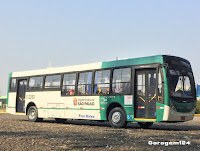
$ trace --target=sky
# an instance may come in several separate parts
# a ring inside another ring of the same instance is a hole
[[[7,95],[7,90],[8,76],[10,72],[30,70],[48,68],[50,60],[53,67],[57,67],[115,60],[116,56],[120,59],[127,58],[133,58],[164,54],[168,54],[185,58],[190,61],[194,72],[196,84],[200,82],[200,4],[200,0],[169,0],[165,1],[155,0],[150,1],[148,0],[83,0],[22,0],[0,0],[0,73],[0,95]]]

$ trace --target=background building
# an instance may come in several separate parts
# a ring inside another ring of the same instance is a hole
[[[200,85],[197,84],[197,99],[200,100]]]
[[[6,106],[7,96],[0,96],[0,110],[4,110],[5,109],[6,111]]]

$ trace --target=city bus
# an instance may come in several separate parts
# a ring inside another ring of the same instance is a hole
[[[193,119],[196,107],[196,95],[194,78],[190,62],[185,59],[178,57],[166,55],[156,55],[147,57],[119,60],[78,65],[63,67],[51,67],[46,69],[9,73],[7,101],[7,112],[11,114],[22,114],[27,115],[29,122],[41,121],[45,118],[52,118],[59,122],[64,122],[68,119],[83,120],[108,121],[112,127],[117,128],[125,127],[128,122],[137,122],[143,128],[148,128],[155,122],[183,122]]]

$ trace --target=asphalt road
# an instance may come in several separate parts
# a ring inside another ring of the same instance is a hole
[[[81,120],[69,120],[64,124],[57,123],[52,119],[46,119],[42,122],[38,122],[32,123],[27,120],[26,116],[13,115],[7,114],[0,114],[0,150],[69,150],[116,150],[114,151],[123,150],[141,150],[139,151],[148,150],[177,150],[175,151],[184,150],[192,151],[195,150],[200,150],[200,117],[195,117],[192,121],[181,123],[158,123],[154,124],[151,128],[147,129],[142,129],[135,123],[129,123],[125,129],[115,129],[109,126],[108,122],[83,121]],[[189,145],[170,145],[166,143],[161,145],[149,145],[149,141],[156,142],[171,142],[184,141]]]

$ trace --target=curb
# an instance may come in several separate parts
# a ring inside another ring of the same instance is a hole
[[[195,114],[195,116],[200,116],[200,114]]]

